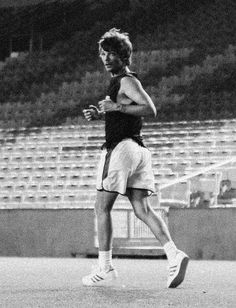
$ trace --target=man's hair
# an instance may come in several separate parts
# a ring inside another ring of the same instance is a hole
[[[128,33],[123,33],[119,31],[121,30],[114,28],[112,28],[102,36],[98,43],[99,45],[99,52],[101,52],[101,48],[102,49],[108,52],[112,51],[117,53],[121,59],[125,64],[129,66],[131,64],[132,48],[132,43],[130,42],[129,35]]]

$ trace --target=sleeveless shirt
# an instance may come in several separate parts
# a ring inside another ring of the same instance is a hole
[[[102,148],[112,149],[121,141],[126,138],[130,138],[139,144],[144,147],[140,133],[142,126],[142,119],[140,116],[136,116],[119,112],[117,110],[113,112],[109,112],[105,113],[105,138],[106,142],[103,144]],[[120,83],[122,78],[124,77],[137,78],[137,75],[134,73],[128,72],[130,73],[125,73],[111,78],[110,84],[108,88],[107,95],[109,95],[112,101],[116,103],[117,101],[117,97],[120,87]],[[131,105],[136,105],[138,104],[132,101]]]

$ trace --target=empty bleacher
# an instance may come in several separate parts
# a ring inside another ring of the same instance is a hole
[[[90,125],[64,126],[23,129],[0,129],[0,208],[38,208],[93,207],[96,193],[95,187],[96,179],[96,169],[104,137],[103,124],[94,123]],[[224,120],[220,121],[190,122],[155,123],[145,123],[143,131],[144,142],[152,152],[153,167],[157,188],[161,185],[169,182],[219,162],[236,156],[236,120]],[[212,206],[217,204],[217,197],[220,193],[220,182],[231,179],[231,185],[236,188],[236,169],[235,164],[229,164],[205,174],[199,175],[193,179],[181,182],[162,190],[160,194],[161,203],[175,206],[189,206],[191,197],[201,191],[205,191],[205,196]],[[117,207],[124,206],[126,201],[125,197],[119,197]]]

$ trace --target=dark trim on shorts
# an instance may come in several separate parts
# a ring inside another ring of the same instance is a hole
[[[131,189],[142,190],[147,191],[148,195],[146,196],[150,196],[156,192],[149,189],[143,188],[129,187],[125,188],[127,189]]]
[[[129,187],[125,188],[128,189],[144,190],[147,191],[148,195],[147,195],[148,197],[155,193],[156,192],[149,189],[141,188]],[[109,191],[103,188],[101,189],[97,189],[97,191],[104,191],[114,193],[116,193],[123,196],[128,196],[125,194],[123,194],[119,192],[115,191]]]
[[[111,156],[113,149],[109,149],[109,151],[108,149],[105,157],[105,160],[103,168],[102,181],[108,176],[108,172],[110,163]]]
[[[110,191],[106,190],[103,188],[101,189],[97,189],[97,191],[103,191],[111,193],[116,193],[123,196],[128,196],[125,194],[121,194],[120,192],[114,191]]]

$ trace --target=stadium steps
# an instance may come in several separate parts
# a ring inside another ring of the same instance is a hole
[[[100,147],[104,141],[104,124],[91,123],[91,125],[48,127],[38,128],[4,129],[0,129],[0,186],[1,190],[0,207],[6,208],[19,207],[45,207],[60,208],[66,205],[77,207],[83,206],[92,207],[96,195],[91,193],[95,188],[97,163],[100,155]],[[156,182],[165,183],[188,173],[234,156],[236,152],[236,120],[220,120],[222,121],[153,123],[145,123],[143,131],[145,143],[152,152],[154,173]],[[185,182],[162,191],[162,200],[169,204],[169,200],[178,200],[187,206],[191,190],[191,182]],[[222,179],[231,178],[233,185],[236,185],[234,165],[226,171],[226,167],[221,169]],[[123,206],[127,203],[121,198],[118,202],[118,208]]]

